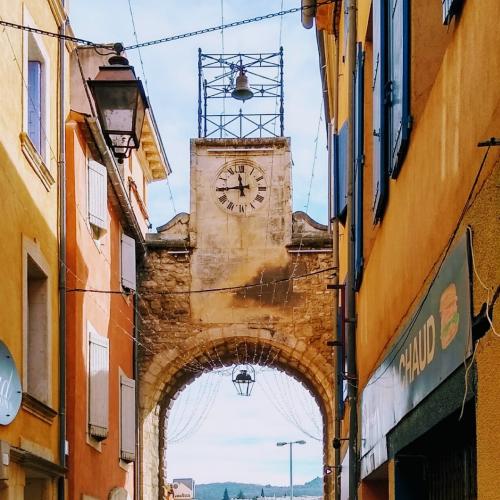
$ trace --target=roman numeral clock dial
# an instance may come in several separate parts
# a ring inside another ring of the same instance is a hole
[[[241,216],[248,215],[253,213],[263,206],[267,198],[268,190],[264,173],[261,168],[253,164],[243,161],[234,163],[226,165],[220,169],[213,184],[216,204],[227,213]]]

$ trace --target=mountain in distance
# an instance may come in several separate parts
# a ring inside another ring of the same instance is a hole
[[[230,498],[236,498],[240,492],[243,492],[245,498],[250,500],[255,497],[260,497],[263,489],[265,497],[281,497],[289,494],[289,486],[277,486],[231,482],[220,483],[196,484],[196,500],[222,500],[224,495],[224,491],[226,487]],[[319,477],[318,477],[302,485],[294,485],[294,496],[323,496],[323,480]]]

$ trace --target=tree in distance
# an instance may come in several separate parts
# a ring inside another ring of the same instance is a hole
[[[223,496],[223,499],[221,500],[230,500],[230,499],[227,488],[225,488]]]
[[[240,488],[240,490],[236,498],[239,500],[245,499],[245,496],[242,490]]]
[[[265,497],[264,491],[262,487],[260,496],[263,498]]]

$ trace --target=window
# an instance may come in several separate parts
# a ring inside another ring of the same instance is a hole
[[[41,153],[42,149],[41,131],[42,129],[42,112],[41,108],[42,92],[41,86],[42,68],[42,62],[35,60],[28,60],[28,134],[33,144],[38,152]]]
[[[136,430],[135,413],[136,400],[135,402],[135,381],[121,374],[120,381],[120,458],[127,462],[135,461]]]
[[[47,146],[49,139],[46,135],[50,129],[48,121],[48,104],[49,100],[47,84],[48,64],[42,44],[33,33],[27,33],[27,79],[26,102],[25,108],[26,114],[26,131],[31,142],[37,152],[44,162],[46,160]]]
[[[25,309],[26,329],[26,345],[25,350],[26,354],[25,367],[25,390],[31,396],[44,403],[49,403],[49,320],[48,279],[47,273],[43,270],[44,266],[39,264],[28,252],[26,258],[26,305]]]
[[[88,213],[89,221],[93,228],[95,239],[98,239],[107,230],[107,171],[105,166],[93,160],[89,160],[88,167]]]
[[[373,136],[373,153],[374,191],[373,206],[375,222],[382,217],[387,195],[387,184],[389,176],[396,179],[402,165],[407,148],[411,123],[409,108],[409,80],[410,76],[409,59],[409,0],[373,0],[373,7]]]
[[[122,234],[121,241],[121,269],[122,285],[125,289],[136,290],[136,270],[135,247],[135,240],[127,235]]]
[[[109,338],[99,335],[89,321],[87,325],[88,339],[88,415],[89,434],[95,439],[100,441],[106,438],[108,434],[109,406]]]
[[[50,80],[50,61],[41,35],[25,31],[23,41],[23,124],[20,138],[22,153],[48,192],[54,184],[55,180],[50,169],[50,161],[53,155],[49,155],[51,147],[50,127],[50,106],[51,92],[56,92],[56,86]],[[25,6],[22,19],[25,25],[37,27]]]
[[[354,257],[355,261],[354,288],[358,291],[361,281],[363,266],[363,180],[364,158],[364,109],[363,105],[364,99],[364,54],[361,43],[358,43],[357,47],[354,96],[355,112],[354,145],[355,164],[354,179],[354,210],[355,240]]]

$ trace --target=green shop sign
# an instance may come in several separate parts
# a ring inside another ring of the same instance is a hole
[[[399,421],[415,407],[453,372],[471,353],[471,308],[467,237],[464,235],[445,259],[438,274],[415,311],[410,321],[399,333],[388,354],[369,380],[362,394],[361,409],[361,431],[362,435],[361,448],[361,476],[365,477],[380,465],[387,460],[386,435]]]

